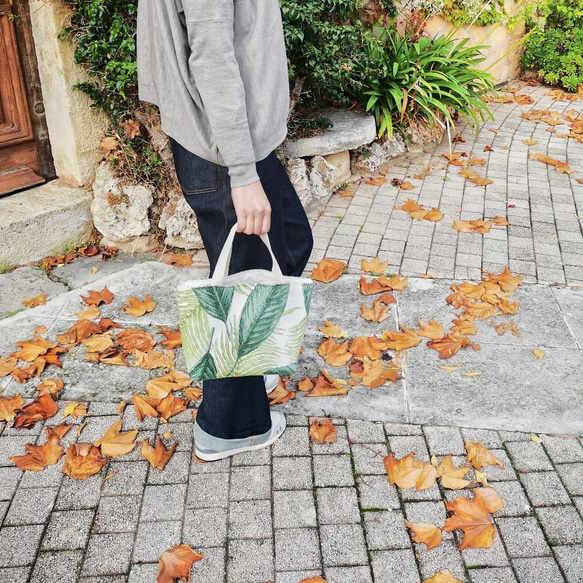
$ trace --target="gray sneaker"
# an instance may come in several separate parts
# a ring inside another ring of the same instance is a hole
[[[286,427],[285,415],[275,411],[270,411],[272,426],[268,432],[260,435],[237,439],[224,439],[215,437],[202,430],[195,421],[194,428],[195,455],[200,459],[204,461],[215,461],[241,453],[248,451],[252,451],[267,447],[276,441],[283,433]]]

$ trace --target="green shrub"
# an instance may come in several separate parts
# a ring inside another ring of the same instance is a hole
[[[359,101],[366,104],[366,109],[374,113],[380,135],[393,133],[393,117],[411,122],[416,118],[426,117],[432,126],[441,118],[453,123],[453,115],[458,114],[467,119],[478,130],[483,120],[492,116],[484,100],[485,94],[494,90],[493,78],[490,74],[478,69],[477,65],[484,60],[479,47],[467,46],[467,39],[455,42],[446,37],[434,39],[421,36],[416,40],[413,31],[400,36],[395,30],[386,29],[380,37],[369,38],[366,47],[366,58],[356,64],[354,71],[354,81],[351,91]]]
[[[550,84],[562,87],[568,91],[577,92],[579,84],[583,84],[583,0],[544,0],[530,5],[527,11],[527,25],[531,29],[525,41],[525,49],[520,61],[524,67],[537,70],[540,77]]]

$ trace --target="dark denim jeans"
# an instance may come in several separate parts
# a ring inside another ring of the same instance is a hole
[[[236,216],[231,196],[230,180],[227,168],[205,160],[193,154],[171,139],[171,143],[177,176],[186,200],[196,214],[199,229],[209,260],[212,274],[229,231],[236,222]],[[267,432],[271,426],[269,407],[263,377],[244,377],[240,378],[205,381],[203,385],[203,398],[197,414],[197,424],[205,431],[213,436],[225,439],[243,438]],[[302,274],[311,253],[313,242],[310,226],[303,208],[286,172],[274,152],[265,159],[257,163],[257,171],[263,187],[271,205],[272,212],[269,236],[272,248],[284,275],[298,276]],[[235,273],[250,269],[270,269],[272,262],[269,253],[259,237],[238,233],[235,238],[229,273]]]

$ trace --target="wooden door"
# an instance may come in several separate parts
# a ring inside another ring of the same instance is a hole
[[[37,184],[44,182],[40,169],[39,160],[27,96],[25,79],[18,48],[15,22],[16,16],[7,0],[0,0],[0,196]]]

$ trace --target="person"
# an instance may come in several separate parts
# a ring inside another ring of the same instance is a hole
[[[212,273],[228,233],[234,224],[238,224],[229,273],[252,269],[270,269],[272,260],[259,235],[268,233],[272,248],[284,275],[298,276],[302,274],[311,253],[313,241],[308,220],[297,195],[274,151],[286,137],[289,105],[288,70],[279,0],[139,0],[137,39],[139,99],[158,105],[163,129],[170,139],[177,177],[187,202],[195,212]],[[286,427],[284,415],[270,411],[264,377],[245,377],[204,381],[203,396],[194,425],[195,455],[205,461],[218,460],[240,452],[268,446],[280,436]]]

